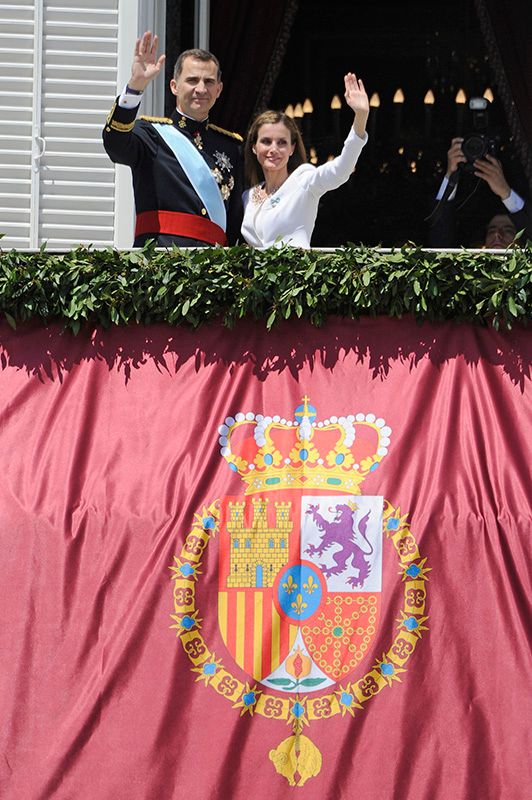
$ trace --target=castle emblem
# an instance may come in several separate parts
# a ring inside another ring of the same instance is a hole
[[[241,412],[227,418],[218,430],[221,455],[245,483],[244,495],[227,495],[196,514],[195,523],[172,570],[174,582],[174,626],[200,680],[231,701],[241,714],[249,713],[286,721],[294,733],[268,754],[274,768],[293,785],[302,785],[323,768],[321,753],[302,731],[311,723],[337,715],[360,714],[371,697],[401,679],[405,665],[426,630],[426,585],[429,570],[421,556],[405,516],[379,495],[361,495],[363,478],[377,469],[389,451],[391,431],[384,420],[371,413],[360,413],[320,420],[306,396],[291,419]],[[218,539],[218,625],[227,653],[212,653],[202,635],[196,591],[208,543]],[[397,631],[387,652],[375,652],[375,642],[382,614],[382,549],[387,543],[395,549],[399,565],[399,580],[404,584],[403,605],[397,609]],[[244,683],[230,670],[233,662],[249,678]]]
[[[279,569],[285,565],[288,557],[288,540],[293,528],[293,523],[290,518],[291,502],[275,502],[275,524],[270,527],[267,518],[267,507],[270,500],[253,498],[251,523],[249,527],[245,526],[244,519],[246,502],[229,502],[229,519],[227,523],[227,531],[230,536],[230,563],[226,586],[234,588],[260,588],[272,586]]]

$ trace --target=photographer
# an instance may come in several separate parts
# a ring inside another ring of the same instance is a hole
[[[532,221],[530,208],[520,195],[511,188],[506,179],[500,161],[488,152],[481,158],[473,160],[467,157],[462,148],[464,138],[455,137],[447,154],[447,170],[436,198],[440,207],[434,210],[439,213],[432,215],[434,220],[429,230],[429,247],[452,247],[464,244],[456,234],[456,206],[461,204],[456,200],[458,178],[461,173],[469,173],[484,182],[493,194],[492,199],[498,198],[498,207],[491,209],[497,213],[485,214],[485,228],[482,237],[475,242],[470,232],[466,245],[493,248],[507,248],[514,240],[518,231],[525,230],[520,242],[532,239]]]

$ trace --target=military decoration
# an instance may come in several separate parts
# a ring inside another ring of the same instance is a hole
[[[224,172],[232,172],[233,166],[231,161],[226,153],[218,151],[215,151],[213,155],[217,166]]]
[[[228,200],[235,183],[233,175],[224,175],[219,167],[213,167],[211,172],[218,185],[224,201]]]

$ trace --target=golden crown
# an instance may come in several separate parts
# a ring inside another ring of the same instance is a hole
[[[382,419],[371,413],[357,413],[316,422],[317,412],[305,396],[301,404],[296,408],[293,421],[281,417],[241,412],[227,418],[219,428],[221,453],[233,471],[239,474],[246,484],[246,494],[284,488],[316,489],[342,491],[360,495],[360,485],[366,476],[375,470],[388,452],[391,430]]]

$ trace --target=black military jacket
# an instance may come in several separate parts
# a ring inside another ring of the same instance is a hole
[[[209,218],[207,212],[175,156],[153,127],[152,122],[172,124],[195,145],[207,163],[220,189],[226,207],[227,217],[227,238],[229,244],[234,244],[239,236],[242,216],[243,167],[240,136],[217,127],[206,121],[199,123],[182,115],[176,109],[171,118],[142,117],[136,121],[137,109],[121,108],[116,101],[107,119],[103,134],[104,148],[113,162],[128,165],[132,171],[136,210],[137,214],[148,211],[175,211]],[[156,239],[160,247],[175,244],[183,246],[206,245],[204,241],[172,235],[145,233],[135,238],[134,246],[141,246],[149,239]]]

